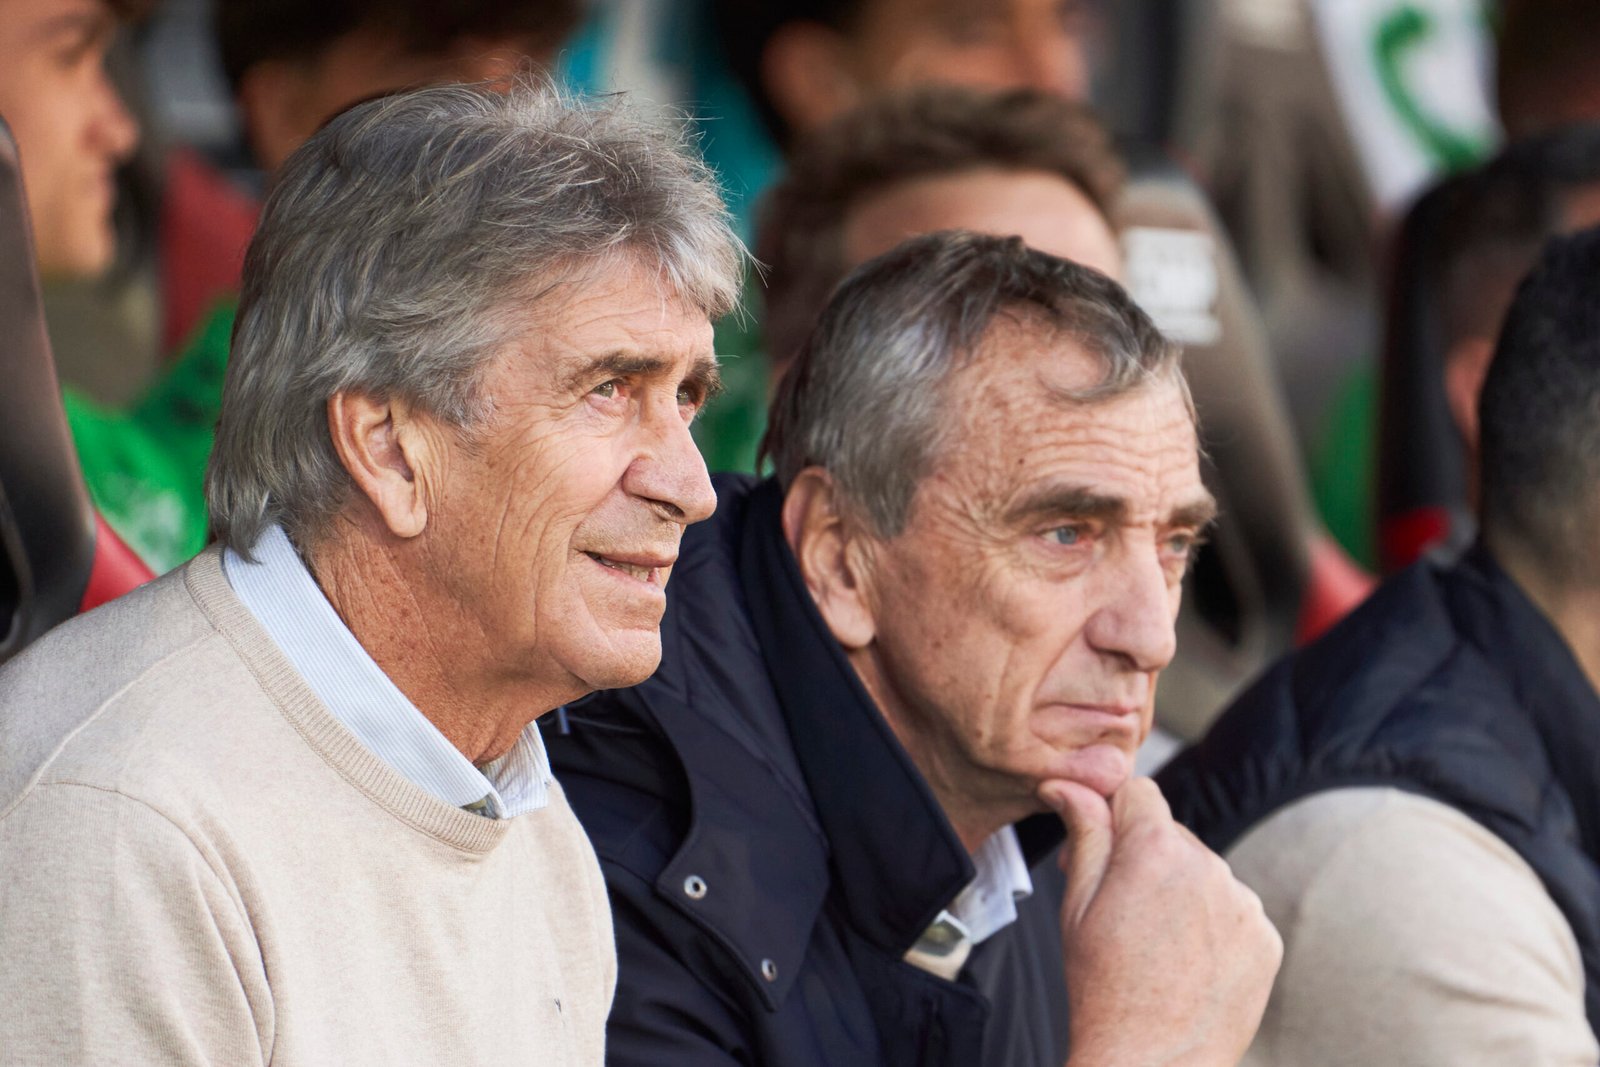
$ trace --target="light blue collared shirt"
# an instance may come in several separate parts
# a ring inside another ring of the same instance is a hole
[[[475,767],[389,679],[351,633],[321,591],[283,530],[273,525],[254,545],[255,564],[228,550],[223,557],[225,575],[237,595],[332,714],[370,750],[411,781],[448,804],[472,808],[491,818],[510,818],[545,807],[552,773],[538,727],[531,722],[508,753],[481,768]]]

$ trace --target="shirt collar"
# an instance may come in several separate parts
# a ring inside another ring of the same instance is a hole
[[[271,526],[253,546],[254,563],[228,549],[224,554],[224,572],[234,591],[328,709],[366,747],[415,784],[450,805],[471,808],[492,818],[511,818],[547,805],[551,770],[537,725],[530,724],[507,753],[480,769],[474,766],[388,678],[338,616],[280,526]]]
[[[1033,883],[1014,827],[1006,826],[985,840],[972,857],[977,875],[948,907],[949,912],[959,920],[974,944],[981,943],[1016,920],[1018,903],[1032,895]]]

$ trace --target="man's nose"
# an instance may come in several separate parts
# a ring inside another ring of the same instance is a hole
[[[1102,653],[1122,659],[1129,668],[1140,671],[1160,670],[1169,664],[1176,652],[1175,619],[1176,591],[1169,584],[1168,574],[1157,554],[1146,545],[1101,563],[1108,570],[1089,592],[1099,601],[1089,618],[1086,635],[1091,645]]]
[[[644,427],[649,439],[642,453],[628,469],[626,489],[635,495],[658,502],[674,521],[690,524],[710,517],[716,506],[716,496],[710,482],[706,464],[686,424],[675,406],[670,409],[647,416]]]
[[[96,113],[93,131],[97,146],[116,162],[122,162],[131,156],[139,141],[140,131],[138,122],[126,106],[107,73],[102,70],[97,75],[94,86]]]
[[[1087,58],[1084,43],[1054,20],[1030,20],[1017,25],[1013,49],[1019,80],[1028,87],[1078,101],[1086,99],[1089,89]]]

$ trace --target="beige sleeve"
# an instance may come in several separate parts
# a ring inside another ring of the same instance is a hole
[[[1444,1067],[1565,1065],[1595,1067],[1600,1055],[1583,1008],[1585,980],[1574,935],[1530,867],[1505,843],[1458,811],[1437,802],[1392,789],[1364,788],[1324,792],[1283,809],[1243,838],[1227,856],[1237,876],[1257,891],[1286,944],[1284,962],[1256,1042],[1243,1062],[1250,1067],[1370,1067],[1380,1065]]]
[[[72,1065],[249,1065],[267,1062],[273,1037],[270,998],[255,941],[235,899],[191,840],[158,812],[117,792],[80,785],[59,784],[36,787],[13,809],[0,815],[0,1061],[8,1067]]]

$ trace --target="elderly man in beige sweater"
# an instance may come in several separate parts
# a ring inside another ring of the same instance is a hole
[[[665,588],[685,525],[709,516],[716,499],[687,427],[716,385],[711,320],[734,305],[745,258],[706,170],[676,138],[615,104],[578,104],[543,86],[434,88],[367,103],[332,121],[283,168],[249,255],[207,498],[219,544],[156,583],[50,634],[0,672],[0,1064],[18,1064],[599,1065],[617,968],[608,904],[595,857],[551,772],[535,719],[592,690],[636,684],[657,667]],[[1238,949],[1263,940],[1260,904],[1178,825],[1146,782],[1080,820],[1067,884],[1068,978],[1079,990],[1073,1064],[1233,1064],[1253,1034],[1278,956]]]
[[[637,683],[657,666],[664,587],[684,525],[710,515],[716,501],[687,427],[716,382],[710,321],[735,303],[744,257],[708,171],[668,133],[613,105],[581,106],[541,86],[441,88],[374,101],[338,117],[286,165],[251,249],[208,492],[218,544],[180,571],[46,637],[0,673],[0,1064],[599,1064],[616,970],[608,903],[593,852],[551,774],[534,718],[596,688]]]

